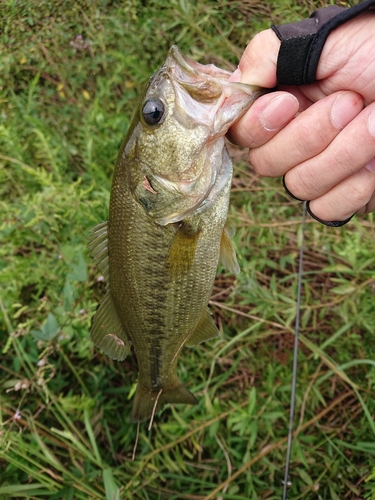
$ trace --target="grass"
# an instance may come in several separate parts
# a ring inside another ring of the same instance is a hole
[[[0,114],[0,236],[0,340],[0,500],[11,498],[86,499],[272,499],[281,497],[289,406],[301,207],[286,196],[279,180],[261,179],[250,170],[243,150],[230,148],[235,162],[231,217],[237,228],[235,239],[242,271],[237,279],[220,268],[210,304],[221,333],[220,338],[182,352],[178,374],[199,399],[199,405],[168,407],[156,420],[151,431],[141,423],[137,452],[132,460],[137,428],[128,422],[137,375],[134,357],[115,363],[94,349],[89,337],[90,321],[105,289],[86,251],[86,237],[90,228],[107,217],[110,183],[116,156],[143,84],[163,61],[170,44],[177,43],[182,51],[196,59],[233,69],[251,35],[271,24],[297,20],[325,2],[265,2],[225,0],[119,1],[26,1],[6,0],[1,3]],[[309,218],[305,230],[306,246],[295,434],[291,467],[290,499],[375,498],[375,352],[374,341],[375,294],[374,218],[371,214],[340,229],[324,228]]]

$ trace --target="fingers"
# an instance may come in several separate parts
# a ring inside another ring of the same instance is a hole
[[[299,199],[310,200],[309,209],[319,219],[326,221],[344,221],[356,213],[365,213],[375,210],[375,115],[374,90],[372,73],[374,68],[371,49],[365,45],[370,43],[367,30],[366,40],[356,45],[352,39],[353,51],[337,51],[337,59],[328,58],[330,64],[324,65],[324,51],[321,58],[319,80],[316,84],[300,87],[286,87],[287,92],[280,91],[264,95],[255,102],[250,109],[231,129],[228,134],[230,141],[250,149],[250,162],[259,174],[272,177],[284,176],[285,183],[290,192]],[[258,34],[247,47],[231,80],[272,88],[276,86],[276,67],[280,42],[271,29]],[[338,41],[331,37],[333,46],[326,45],[334,54]],[[349,66],[352,59],[355,66]],[[359,26],[352,24],[353,29]]]
[[[315,103],[301,113],[270,140],[261,146],[250,150],[250,160],[256,171],[263,175],[271,177],[281,176],[294,167],[308,161],[313,162],[308,166],[315,166],[321,159],[318,155],[322,154],[339,134],[341,130],[357,116],[363,108],[363,99],[358,93],[345,91],[333,94]],[[308,175],[307,168],[303,167],[302,172],[303,176]],[[293,192],[293,188],[288,179],[288,187]],[[314,178],[315,171],[308,170]],[[296,178],[296,171],[292,183]]]
[[[240,146],[252,148],[261,146],[270,140],[281,129],[293,119],[298,111],[299,105],[297,98],[292,94],[285,92],[275,92],[258,98],[246,114],[236,123],[232,126],[227,135],[230,141]]]
[[[307,200],[314,200],[325,194],[346,179],[352,176],[371,163],[375,155],[375,102],[361,111],[322,151],[309,159],[296,165],[285,174],[285,182],[291,192],[298,198]],[[369,172],[368,168],[364,170]],[[358,187],[362,189],[362,185]]]
[[[355,213],[367,213],[375,209],[375,170],[372,172],[363,167],[361,170],[344,180],[326,193],[310,202],[310,209],[316,217],[325,221],[342,221],[347,219]]]
[[[254,103],[246,115],[233,126],[228,133],[228,138],[234,143],[246,147],[257,147],[265,143],[271,138],[294,117],[298,110],[298,101],[292,94],[284,92],[279,92],[263,96]],[[249,43],[242,56],[237,69],[228,80],[255,85],[265,88],[273,88],[276,84],[276,68],[280,42],[274,32],[270,29],[258,33]]]
[[[257,34],[251,41],[244,52],[239,63],[238,70],[235,74],[235,81],[239,81],[255,85],[266,88],[272,88],[276,86],[276,71],[277,59],[280,46],[280,41],[272,30],[268,29]]]
[[[374,49],[375,17],[372,12],[368,11],[333,30],[327,39],[320,57],[316,75],[319,86],[325,94],[333,92],[340,89],[350,89],[358,92],[364,96],[366,103],[374,102],[375,98],[375,93],[374,78],[375,70],[373,53]]]
[[[317,218],[326,221],[340,221],[348,218],[355,213],[367,213],[375,210],[375,103],[366,108],[345,127],[322,153],[311,159],[291,169],[285,176],[285,182],[289,190],[299,199],[310,199],[310,210]]]
[[[375,189],[371,197],[366,205],[358,210],[357,213],[360,214],[364,214],[369,213],[375,211]],[[374,173],[375,173],[375,160],[374,158],[372,169],[371,171]]]

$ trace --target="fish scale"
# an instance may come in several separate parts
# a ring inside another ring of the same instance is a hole
[[[232,167],[223,137],[232,123],[242,115],[261,92],[251,86],[228,82],[229,73],[211,65],[203,66],[182,56],[176,47],[172,47],[165,63],[150,79],[118,156],[112,185],[108,224],[102,223],[93,230],[89,248],[107,282],[107,293],[93,320],[91,335],[95,344],[114,359],[123,360],[133,345],[138,360],[139,374],[132,414],[132,421],[141,421],[150,418],[166,403],[197,404],[197,400],[177,377],[177,364],[183,345],[192,346],[216,336],[218,332],[207,306],[211,294],[219,259],[230,271],[239,272],[235,251],[226,226],[232,174]]]
[[[134,264],[126,267],[126,274],[121,265],[113,265],[110,269],[111,292],[116,299],[118,313],[134,345],[140,369],[138,384],[157,393],[165,384],[164,380],[171,380],[174,385],[180,384],[175,375],[177,360],[176,354],[182,345],[181,330],[190,333],[195,327],[206,309],[212,288],[218,261],[220,241],[215,234],[221,233],[226,219],[213,216],[209,224],[202,223],[200,227],[200,236],[190,272],[179,274],[177,269],[173,271],[169,280],[166,266],[169,250],[175,236],[175,230],[163,228],[153,223],[129,194],[125,192],[123,200],[119,198],[119,204],[127,214],[139,212],[135,217],[121,218],[121,225],[117,222],[116,233],[126,235],[125,249],[121,238],[115,238],[113,244],[109,239],[109,253],[114,262],[120,262],[120,257]],[[219,230],[215,232],[214,219],[219,225]],[[147,241],[141,233],[148,233]],[[118,217],[119,211],[114,207],[114,212]],[[210,210],[216,212],[218,204]],[[202,263],[206,265],[202,273]],[[171,316],[170,311],[176,312]]]

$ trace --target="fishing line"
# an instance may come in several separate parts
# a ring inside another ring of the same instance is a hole
[[[133,462],[135,459],[136,452],[139,438],[140,428],[140,422],[138,421],[137,429],[136,438],[133,450],[132,459]]]
[[[298,354],[298,347],[300,323],[301,302],[302,288],[303,261],[304,247],[304,235],[306,215],[306,202],[303,202],[301,232],[302,234],[299,255],[299,265],[298,272],[297,293],[296,314],[295,327],[295,332],[293,356],[293,362],[292,383],[291,388],[290,411],[289,427],[288,436],[286,458],[283,486],[283,493],[282,500],[287,500],[287,489],[291,484],[288,479],[289,473],[290,459],[293,435],[293,429],[295,405],[297,376]]]

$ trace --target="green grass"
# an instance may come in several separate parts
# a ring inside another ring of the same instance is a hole
[[[188,1],[30,1],[4,0],[0,5],[0,181],[0,319],[0,499],[17,498],[80,499],[272,499],[281,497],[289,408],[301,207],[286,196],[279,180],[261,179],[250,171],[244,152],[233,147],[235,163],[231,217],[237,228],[235,239],[242,271],[237,279],[219,268],[211,306],[221,333],[220,338],[182,352],[179,365],[180,377],[199,398],[199,405],[170,407],[157,417],[151,431],[142,423],[135,459],[131,460],[138,427],[128,422],[137,375],[134,357],[116,363],[95,350],[89,336],[90,321],[105,289],[86,251],[86,238],[91,227],[107,218],[110,184],[116,157],[142,86],[164,59],[169,46],[176,42],[184,53],[202,62],[212,62],[232,70],[251,36],[272,24],[297,20],[325,2]],[[291,499],[375,498],[375,319],[375,226],[373,214],[338,229],[326,228],[309,219],[305,229],[306,245],[296,416],[296,431],[291,460]]]

